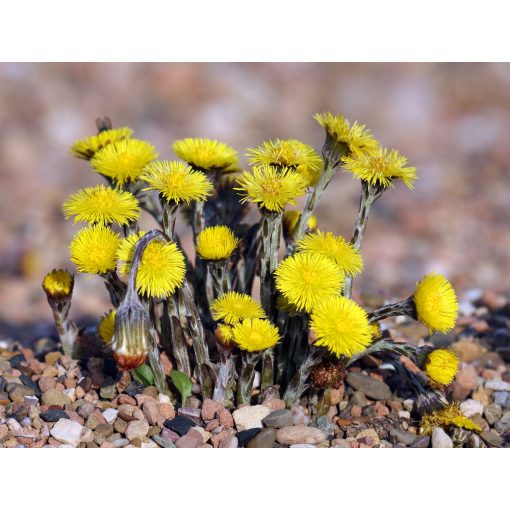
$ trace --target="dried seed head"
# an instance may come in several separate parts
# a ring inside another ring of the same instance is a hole
[[[319,388],[325,388],[330,387],[338,390],[342,385],[345,377],[345,367],[343,363],[339,361],[325,360],[318,364],[311,372],[311,381],[314,387]]]

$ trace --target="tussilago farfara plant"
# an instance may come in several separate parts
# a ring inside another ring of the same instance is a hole
[[[104,356],[113,356],[120,370],[126,370],[174,398],[183,378],[194,383],[194,393],[235,406],[280,395],[290,407],[304,397],[317,404],[314,409],[319,424],[331,388],[341,386],[347,367],[370,353],[394,364],[416,389],[418,409],[427,417],[422,427],[427,431],[436,422],[466,425],[455,407],[450,407],[439,390],[454,379],[459,361],[451,350],[397,344],[382,336],[379,321],[392,316],[406,316],[422,322],[432,331],[448,332],[456,325],[457,299],[449,282],[441,274],[427,274],[408,298],[369,312],[350,298],[353,279],[364,270],[360,249],[372,205],[387,191],[401,182],[412,190],[417,172],[398,151],[381,147],[364,125],[349,122],[343,116],[326,113],[314,116],[326,134],[321,156],[309,145],[297,140],[270,140],[246,151],[251,170],[242,172],[236,150],[221,142],[198,137],[175,141],[172,146],[178,161],[161,161],[151,143],[133,137],[130,128],[113,129],[108,119],[98,122],[99,133],[74,144],[70,150],[75,156],[89,161],[94,171],[105,177],[105,184],[80,190],[64,201],[64,216],[85,223],[70,243],[70,258],[79,272],[97,275],[104,280],[112,304],[93,333],[103,347]],[[319,229],[313,213],[332,178],[346,172],[361,182],[361,196],[359,212],[351,240]],[[79,357],[79,329],[68,318],[74,280],[71,274],[61,269],[48,274],[43,283],[66,354]],[[179,217],[189,223],[196,253],[185,253],[175,227]],[[140,231],[138,223],[144,211],[153,217],[159,227],[148,232]],[[411,358],[422,371],[419,378],[398,361],[401,355]],[[259,220],[250,226],[244,219],[250,203],[258,208]],[[175,369],[167,379],[159,359],[163,351]],[[290,208],[304,195],[303,210]],[[256,291],[255,279],[260,278],[260,296]]]

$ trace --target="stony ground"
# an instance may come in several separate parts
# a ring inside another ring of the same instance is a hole
[[[53,342],[46,340],[37,341],[33,350],[20,347],[11,342],[0,348],[0,447],[12,448],[63,447],[141,448],[330,447],[342,448],[399,447],[510,447],[510,304],[505,297],[490,293],[472,292],[472,302],[461,302],[461,315],[455,334],[434,336],[427,340],[439,346],[450,345],[460,356],[462,364],[456,379],[446,392],[450,399],[461,403],[462,412],[482,427],[483,433],[471,434],[460,444],[454,430],[435,429],[432,437],[419,434],[419,423],[411,393],[397,376],[377,359],[369,358],[362,365],[350,368],[342,388],[333,392],[329,414],[334,424],[334,432],[329,436],[310,424],[306,402],[287,410],[282,400],[276,399],[231,411],[210,400],[203,401],[191,396],[184,407],[175,406],[154,387],[143,387],[126,373],[116,374],[115,367],[99,358],[84,361],[72,360],[57,350],[50,350]],[[423,330],[412,324],[390,324],[389,333],[395,338],[421,343]]]

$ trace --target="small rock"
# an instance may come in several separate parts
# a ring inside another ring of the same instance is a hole
[[[332,448],[351,448],[351,442],[346,439],[334,439],[332,442]],[[293,446],[297,446],[299,445],[295,445]]]
[[[102,423],[97,426],[95,430],[96,433],[101,435],[105,437],[105,438],[108,437],[113,434],[114,430],[113,425],[106,423]]]
[[[196,448],[204,443],[203,438],[201,433],[196,430],[192,429],[184,435],[175,442],[175,446],[178,448]]]
[[[358,405],[353,405],[350,410],[349,412],[351,417],[354,418],[360,418],[362,414],[362,407]]]
[[[360,391],[355,391],[351,397],[349,401],[349,405],[353,406],[355,405],[360,407],[363,408],[369,405],[369,403],[364,393]]]
[[[144,388],[143,384],[142,384],[137,381],[133,380],[128,384],[123,393],[127,395],[127,396],[134,397],[138,394],[142,393]],[[124,402],[127,403],[132,403],[130,402]]]
[[[433,429],[432,438],[432,448],[453,448],[453,441],[446,433],[442,428],[437,427]]]
[[[376,400],[385,400],[391,398],[391,391],[388,385],[382,381],[377,380],[364,374],[353,372],[349,372],[346,377],[346,382],[355,389],[360,391],[369,398]]]
[[[272,410],[285,409],[285,403],[283,400],[274,398],[270,398],[263,401],[262,405],[266,406],[267,407]]]
[[[219,444],[219,448],[237,448],[238,446],[238,439],[236,436],[230,435],[225,438],[221,440]]]
[[[481,346],[477,343],[472,341],[460,341],[452,344],[451,349],[459,356],[460,360],[466,363],[470,363],[481,358],[486,351],[486,349]]]
[[[235,422],[237,430],[240,431],[256,428],[262,428],[262,420],[272,412],[268,407],[261,405],[256,405],[254,406],[246,406],[236,410],[233,414],[233,418]]]
[[[500,420],[495,424],[495,428],[498,433],[502,434],[506,434],[510,432],[510,411],[506,411],[502,416]]]
[[[428,448],[430,444],[431,439],[431,435],[425,435],[415,439],[417,440],[410,445],[413,448]]]
[[[503,439],[493,431],[485,431],[480,434],[481,438],[488,444],[495,447],[501,447],[503,444]]]
[[[238,440],[238,444],[240,448],[242,448],[260,433],[262,429],[260,427],[256,428],[248,429],[237,433],[236,436]]]
[[[183,416],[178,416],[170,420],[166,420],[163,425],[168,428],[172,430],[181,436],[184,436],[188,432],[190,428],[195,426],[197,424],[192,420]]]
[[[114,430],[119,433],[124,434],[127,429],[128,423],[120,418],[117,418],[115,422],[114,423]]]
[[[93,404],[88,402],[83,402],[78,409],[78,413],[82,418],[86,419],[91,415],[94,410],[94,406]]]
[[[175,444],[171,441],[162,437],[163,436],[157,435],[153,435],[152,438],[157,444],[163,448],[176,448]]]
[[[33,396],[35,393],[34,389],[26,386],[21,385],[17,385],[9,394],[12,401],[19,404],[23,404],[25,396]]]
[[[162,417],[163,421],[175,418],[175,411],[174,406],[170,403],[168,403],[164,402],[166,403],[161,403],[159,406],[159,410]]]
[[[293,444],[289,446],[291,447],[289,448],[317,448],[316,445],[312,444]]]
[[[510,383],[504,381],[500,379],[491,379],[493,380],[486,381],[485,384],[485,388],[497,391],[510,391]]]
[[[273,448],[275,441],[276,436],[276,432],[274,428],[270,427],[261,430],[255,437],[250,440],[246,446],[248,448]]]
[[[153,400],[148,400],[143,405],[143,412],[145,417],[151,425],[155,425],[159,423],[163,423],[165,421],[160,414],[159,409],[159,404]]]
[[[51,405],[64,406],[71,403],[70,399],[61,391],[55,388],[47,391],[43,393],[41,399],[43,404],[47,405]]]
[[[118,413],[118,409],[108,408],[102,412],[102,414],[105,419],[107,424],[114,424],[117,419]]]
[[[220,403],[210,399],[205,399],[202,406],[201,412],[201,416],[204,421],[208,421],[213,420],[216,416],[216,414],[224,408]]]
[[[486,420],[491,426],[495,424],[497,421],[501,419],[502,415],[502,411],[501,407],[497,404],[493,403],[485,407],[483,413],[484,411],[484,416]]]
[[[270,427],[281,428],[287,426],[292,426],[294,423],[294,417],[291,411],[286,409],[280,409],[272,412],[263,419],[262,422],[266,427]]]
[[[466,417],[470,417],[476,414],[482,414],[484,409],[483,404],[476,400],[470,399],[465,401],[460,404],[460,410]]]
[[[82,426],[76,422],[71,420],[65,419],[60,419],[53,427],[50,432],[51,436],[61,443],[71,445],[75,447],[80,443],[82,430]]]
[[[88,428],[86,427],[82,427],[82,430],[80,439],[80,443],[86,443],[93,442],[94,440],[94,432]]]
[[[459,369],[459,370],[452,385],[452,398],[457,401],[461,401],[468,397],[472,390],[474,389],[477,382],[477,372],[473,365],[467,365]]]
[[[40,416],[40,418],[46,422],[56,422],[63,418],[65,419],[69,419],[70,417],[69,416],[64,410],[60,409],[56,409],[52,410],[49,410],[45,412],[41,412],[39,416]]]
[[[316,444],[320,443],[326,439],[325,433],[317,428],[300,425],[298,426],[294,426],[284,427],[278,430],[276,434],[276,440],[281,444],[286,444],[290,445],[297,444]]]
[[[146,437],[150,428],[148,422],[145,420],[138,420],[130,422],[129,423],[125,433],[126,437],[131,441],[136,438],[141,439]]]
[[[170,441],[173,443],[178,440],[180,436],[175,432],[171,430],[164,427],[163,428],[160,434],[163,439]]]
[[[121,448],[126,446],[129,445],[129,440],[128,440],[124,438],[120,438],[113,441],[112,444],[114,448]]]
[[[410,412],[408,411],[400,410],[402,411],[398,411],[398,414],[399,418],[405,419],[409,420],[410,418]]]
[[[499,405],[503,408],[510,408],[510,392],[501,391],[497,391],[493,393],[494,403],[498,404]]]
[[[194,425],[198,425],[202,422],[200,418],[201,412],[199,408],[191,407],[182,407],[178,409],[177,414],[193,421]]]
[[[111,400],[115,398],[117,391],[114,383],[113,383],[102,386],[100,389],[100,397],[107,400]]]
[[[304,409],[302,405],[298,405],[296,406],[292,406],[291,411],[294,417],[294,425],[308,425],[310,420],[310,419],[306,414]]]
[[[401,443],[408,446],[414,443],[417,439],[417,435],[411,432],[410,432],[395,428],[394,428],[389,431],[389,435],[395,439],[395,443]]]
[[[355,439],[359,442],[363,442],[371,447],[377,447],[380,443],[380,439],[376,431],[372,428],[369,428],[362,431],[356,435]]]

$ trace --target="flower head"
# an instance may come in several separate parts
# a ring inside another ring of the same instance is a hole
[[[182,162],[172,161],[158,161],[149,164],[145,169],[144,175],[142,177],[149,185],[148,189],[153,189],[161,193],[166,200],[178,203],[184,202],[189,205],[193,201],[204,202],[208,196],[212,193],[213,187],[210,181],[202,172],[194,170],[186,164]]]
[[[320,301],[314,308],[311,315],[311,328],[314,332],[317,339],[314,345],[323,346],[338,357],[343,356],[351,356],[364,350],[372,341],[372,331],[365,311],[355,302],[347,298],[339,296],[333,296]]]
[[[315,253],[298,253],[283,260],[275,271],[277,288],[287,300],[299,310],[310,312],[319,303],[326,298],[340,293],[344,282],[344,275],[335,263],[328,258]]]
[[[186,271],[184,257],[181,251],[174,242],[165,243],[156,240],[149,243],[143,252],[136,279],[137,292],[149,297],[163,298],[173,294],[176,288],[182,285]],[[119,270],[121,274],[129,274],[131,267],[131,263],[136,245],[145,233],[141,232],[133,234],[121,241],[117,254],[119,261]]]
[[[230,325],[234,325],[243,320],[248,319],[262,319],[267,317],[260,304],[254,300],[251,296],[232,291],[224,294],[213,301],[211,305],[211,311],[215,321],[222,321]]]
[[[425,362],[425,372],[432,381],[442,385],[449,385],[453,380],[458,370],[459,362],[458,356],[452,351],[448,349],[435,349],[427,355]]]
[[[81,229],[75,236],[70,245],[71,261],[75,263],[80,272],[98,274],[103,274],[109,271],[113,271],[116,266],[116,253],[120,242],[119,236],[108,227],[101,225],[92,225]]]
[[[218,341],[225,347],[230,348],[236,346],[234,339],[233,331],[233,327],[227,324],[219,324],[215,330],[215,336]]]
[[[128,182],[133,182],[140,178],[146,165],[157,158],[158,154],[155,152],[155,148],[148,142],[136,139],[125,139],[109,144],[95,154],[91,161],[93,168],[99,173],[115,181],[119,187]]]
[[[355,122],[351,125],[349,121],[341,115],[334,115],[329,112],[314,115],[315,120],[325,129],[327,138],[334,144],[340,145],[341,151],[344,155],[358,154],[368,150],[374,149],[378,146],[378,142],[372,136],[369,130],[366,129],[365,125],[361,125]]]
[[[478,432],[482,431],[481,427],[468,418],[464,416],[461,412],[458,404],[452,404],[429,414],[424,415],[421,421],[420,432],[423,435],[428,434],[430,435],[435,427],[445,427],[452,426]]]
[[[103,130],[96,135],[85,138],[74,143],[71,147],[71,151],[73,155],[81,159],[90,160],[95,154],[97,152],[110,143],[129,138],[132,134],[132,130],[126,127],[122,127],[120,128]]]
[[[102,185],[85,188],[70,196],[63,204],[63,211],[67,220],[70,216],[75,216],[74,222],[82,221],[86,221],[90,223],[106,224],[117,223],[121,225],[126,225],[139,219],[140,215],[140,207],[138,201],[132,193],[125,191],[108,188]]]
[[[301,215],[301,212],[297,210],[287,210],[283,212],[282,220],[282,224],[284,231],[285,237],[289,237],[293,234],[298,222]],[[311,215],[307,221],[307,231],[316,231],[318,224],[316,215]]]
[[[349,157],[344,157],[343,161],[345,169],[350,172],[357,178],[362,180],[373,186],[380,186],[384,188],[394,186],[394,179],[401,179],[409,189],[413,189],[413,184],[417,177],[416,168],[406,166],[408,159],[395,150],[388,151],[387,148],[378,147],[378,148],[362,153],[355,154]]]
[[[233,332],[234,340],[241,349],[250,352],[261,351],[275,346],[279,340],[279,335],[278,328],[265,319],[247,319],[233,326]]]
[[[299,251],[307,253],[317,253],[325,256],[333,260],[343,272],[350,276],[354,276],[363,270],[363,261],[358,250],[349,243],[341,236],[335,236],[330,232],[325,233],[318,231],[315,233],[310,233],[304,236],[298,243],[298,247]]]
[[[106,314],[102,317],[98,327],[98,332],[101,339],[105,344],[110,344],[112,341],[114,333],[115,325],[116,309]]]
[[[458,309],[458,303],[455,292],[448,280],[439,274],[433,273],[429,273],[417,284],[417,288],[414,294],[414,301],[416,308],[418,320],[424,324],[432,331],[440,331],[445,333],[451,330],[455,325]]]
[[[276,212],[282,212],[287,204],[296,204],[295,199],[305,193],[307,185],[306,179],[292,169],[286,168],[279,169],[270,165],[261,165],[253,168],[253,173],[245,172],[238,178],[237,182],[239,187],[234,189],[241,192],[244,196],[240,202],[250,201],[257,204],[261,208]]]
[[[205,138],[186,138],[175,142],[172,147],[177,156],[184,160],[195,169],[208,170],[225,170],[230,171],[239,166],[237,152],[231,147],[219,141]]]
[[[197,239],[196,250],[200,257],[206,260],[225,260],[230,257],[238,245],[240,241],[234,234],[231,229],[226,226],[211,226],[213,227],[208,227],[201,231]]]
[[[54,269],[45,275],[43,282],[43,289],[49,299],[59,299],[68,298],[72,293],[74,285],[74,278],[72,274],[65,270],[59,269],[60,270]]]
[[[286,140],[277,140],[265,141],[260,147],[248,149],[248,155],[250,163],[259,165],[262,164],[267,164],[279,167],[287,167],[295,170],[305,178],[310,186],[314,186],[318,181],[323,167],[323,163],[322,159],[313,147],[297,140],[292,139]]]

